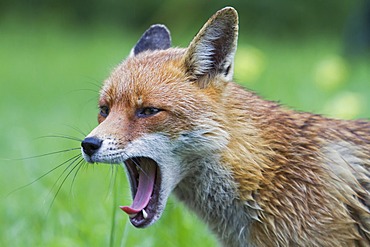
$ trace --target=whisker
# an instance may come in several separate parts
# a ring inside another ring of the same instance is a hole
[[[47,212],[47,216],[48,215],[58,195],[61,190],[61,189],[69,176],[76,168],[77,167],[83,162],[83,158],[79,157],[75,159],[71,162],[71,163],[61,174],[58,178],[56,182],[54,184],[51,190],[49,191],[51,192],[57,183],[66,171],[72,166],[73,166],[67,174],[66,174],[58,188],[53,198],[49,208]],[[79,160],[76,164],[74,163],[78,160]]]
[[[79,160],[82,159],[80,160],[84,159],[79,155],[78,156],[74,156],[74,158],[70,159],[71,161],[68,165],[62,172],[58,177],[56,181],[54,183],[49,193],[49,195],[57,184],[58,182],[62,177],[68,170],[70,168]]]
[[[114,164],[109,164],[110,170],[111,171],[110,174],[109,191],[109,195],[116,192],[114,192],[115,188],[116,178],[117,176],[118,170],[120,167],[120,165]]]
[[[38,140],[36,139],[51,138],[58,138],[71,140],[75,141],[82,142],[82,139],[80,139],[75,137],[64,135],[49,135],[45,136],[42,136],[35,139]]]
[[[80,129],[76,127],[69,125],[64,125],[72,129],[83,136],[84,139],[85,137],[86,135],[87,137],[87,133],[84,132]]]
[[[102,85],[100,84],[103,83],[99,80],[98,80],[95,78],[87,76],[85,76],[85,80],[86,79],[88,80],[83,83],[89,84],[95,87],[97,91],[96,92],[98,93]]]
[[[129,158],[137,167],[145,176],[149,177],[149,176],[143,169],[137,161],[136,158]],[[123,150],[122,152],[127,156],[128,156]],[[156,186],[156,185],[157,184],[153,185]]]
[[[93,89],[89,89],[85,88],[86,89],[80,89],[72,90],[66,93],[72,93],[84,91],[82,92],[92,92],[96,94],[99,93],[98,91]]]
[[[96,92],[100,92],[98,91],[100,90],[102,86],[100,81],[96,80],[93,80],[96,82],[89,82],[89,84],[94,86],[98,89],[97,90]]]
[[[144,175],[148,177],[148,175],[142,168],[138,162],[136,158],[129,158],[129,160],[131,160],[134,164]],[[124,153],[127,157],[128,155],[123,151],[122,149],[122,153]]]
[[[82,168],[84,159],[82,158],[79,163],[82,164],[76,169],[78,170],[76,170],[71,183],[70,194],[72,194],[72,191],[74,183],[78,173],[80,170]]]
[[[94,102],[98,101],[97,100],[95,96],[90,98],[86,101],[89,103]]]
[[[66,153],[72,151],[80,150],[81,148],[79,147],[77,148],[73,148],[62,150],[52,152],[39,155],[27,157],[22,158],[12,159],[10,160],[25,160],[37,158],[48,156],[49,156],[62,153]]]
[[[14,193],[31,185],[43,178],[52,172],[56,170],[72,160],[76,158],[82,154],[78,154],[60,164],[50,170],[29,183],[26,184],[20,187],[19,187],[12,191],[7,194],[7,196],[8,196]]]
[[[143,169],[138,162],[136,158],[130,158],[130,159],[137,167],[144,175],[148,177],[148,175]]]

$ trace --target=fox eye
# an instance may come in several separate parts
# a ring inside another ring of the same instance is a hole
[[[99,113],[102,117],[106,118],[109,114],[109,110],[110,110],[108,106],[102,106],[98,107],[100,108],[100,113]]]
[[[136,116],[140,118],[143,118],[152,116],[158,113],[163,110],[157,108],[151,107],[144,107],[146,108],[141,108],[136,111]]]

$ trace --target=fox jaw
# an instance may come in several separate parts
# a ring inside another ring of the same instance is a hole
[[[188,186],[190,180],[196,183],[196,178],[207,173],[203,169],[208,169],[218,177],[223,176],[229,180],[230,174],[225,167],[217,165],[214,161],[220,160],[219,151],[226,148],[229,138],[224,122],[226,113],[221,106],[223,89],[232,78],[233,70],[233,62],[237,40],[238,19],[236,11],[232,8],[224,8],[210,18],[186,49],[172,48],[170,34],[164,25],[153,25],[146,31],[132,50],[128,58],[121,63],[104,83],[100,93],[98,121],[99,125],[82,141],[82,153],[86,161],[92,163],[99,162],[111,164],[124,164],[130,182],[133,201],[132,206],[124,206],[120,208],[129,215],[131,223],[137,227],[146,227],[160,218],[171,192],[175,191],[179,198],[185,200],[186,194],[197,193]],[[231,183],[227,185],[219,185],[234,198],[236,187]],[[208,183],[207,178],[200,178],[199,183]],[[196,202],[188,202],[195,207]],[[197,184],[199,190],[202,184]]]

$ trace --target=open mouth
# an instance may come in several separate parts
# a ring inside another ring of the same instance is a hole
[[[125,161],[125,164],[128,172],[133,200],[131,206],[121,206],[120,208],[129,215],[131,223],[136,227],[142,228],[147,226],[152,223],[155,216],[158,215],[158,205],[160,186],[160,172],[157,163],[152,159],[144,157],[136,157]]]

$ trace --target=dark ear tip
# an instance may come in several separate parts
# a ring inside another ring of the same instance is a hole
[[[166,26],[161,24],[156,24],[151,26],[148,30],[146,30],[136,45],[134,49],[134,55],[138,55],[137,54],[146,50],[163,50],[167,49],[171,47],[171,40],[170,33]]]
[[[216,17],[214,18],[220,17],[224,18],[230,20],[228,21],[238,22],[238,12],[232,7],[226,7],[216,12],[214,16]]]
[[[216,14],[222,14],[227,15],[238,16],[238,14],[236,10],[232,7],[228,6],[229,7],[225,7],[216,12]]]

